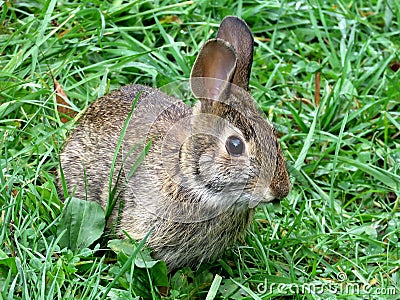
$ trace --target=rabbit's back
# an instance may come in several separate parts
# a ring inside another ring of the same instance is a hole
[[[124,182],[129,171],[122,166],[124,153],[131,156],[130,162],[136,160],[149,140],[160,138],[177,120],[191,113],[191,109],[181,101],[171,97],[156,89],[140,85],[132,84],[123,87],[99,99],[89,106],[80,119],[78,125],[65,142],[60,157],[63,175],[69,193],[78,198],[99,202],[104,208],[107,204],[110,188],[110,175],[113,171],[112,189],[117,183],[117,177],[119,183]],[[127,131],[115,164],[112,171],[112,164],[119,140],[121,139],[122,129],[132,109],[133,113],[128,124]],[[138,98],[135,108],[132,107],[137,96]],[[149,127],[153,128],[152,137],[149,131]],[[175,112],[167,114],[171,109]],[[133,152],[131,148],[137,148]],[[59,187],[63,186],[60,181]]]

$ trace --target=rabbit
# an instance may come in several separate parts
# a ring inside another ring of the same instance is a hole
[[[122,238],[124,230],[133,238],[140,240],[152,229],[146,243],[152,251],[153,258],[164,260],[171,270],[187,266],[197,268],[200,264],[217,259],[232,243],[243,237],[251,222],[257,205],[286,197],[290,189],[290,182],[283,153],[273,127],[258,109],[249,91],[249,81],[253,55],[254,40],[248,25],[239,17],[227,16],[221,23],[216,38],[208,40],[201,49],[191,71],[190,86],[192,92],[198,100],[193,107],[156,89],[136,84],[127,85],[93,102],[81,116],[76,127],[65,141],[60,156],[61,168],[64,176],[58,175],[58,189],[62,190],[62,176],[69,192],[78,198],[96,201],[106,209],[110,193],[110,188],[114,188],[119,199],[107,224],[108,228],[115,228]],[[114,167],[111,173],[115,150],[119,150]],[[143,152],[151,142],[148,152],[143,158]],[[132,174],[132,166],[137,165],[142,156],[142,160]],[[121,148],[116,149],[122,136]],[[137,100],[131,116],[132,105]]]

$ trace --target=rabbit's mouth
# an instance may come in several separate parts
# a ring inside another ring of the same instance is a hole
[[[249,208],[253,208],[259,205],[267,203],[278,200],[274,195],[269,188],[261,187],[261,186],[253,189],[252,194],[252,196],[248,201]]]
[[[244,209],[252,209],[259,205],[279,200],[279,198],[274,195],[270,188],[265,188],[265,186],[259,186],[250,188],[245,186],[240,187],[235,185],[226,185],[222,191],[216,193],[214,190],[213,196],[208,199],[209,204],[217,208],[218,207],[224,209],[226,209],[231,206],[239,208],[240,207]]]

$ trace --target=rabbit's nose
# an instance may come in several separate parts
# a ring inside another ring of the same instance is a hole
[[[275,187],[273,191],[274,195],[275,195],[275,199],[278,200],[283,198],[287,196],[290,190],[290,185],[285,183],[284,184],[280,184]]]
[[[271,183],[270,186],[270,190],[276,199],[281,199],[287,196],[290,190],[290,182],[288,174],[286,168],[284,168],[278,170],[273,178]]]

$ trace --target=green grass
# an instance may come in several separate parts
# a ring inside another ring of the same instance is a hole
[[[135,297],[176,299],[199,298],[261,299],[290,296],[298,299],[327,298],[400,298],[400,74],[396,67],[400,61],[400,6],[398,1],[236,1],[229,0],[176,2],[170,1],[102,1],[94,0],[81,3],[72,1],[0,1],[0,299],[130,299]],[[199,48],[208,38],[213,37],[223,16],[234,14],[245,18],[256,38],[251,85],[253,95],[279,132],[293,183],[291,194],[278,206],[268,205],[257,210],[255,221],[246,240],[229,249],[221,259],[196,270],[184,269],[167,275],[162,264],[151,261],[145,249],[142,254],[151,265],[140,266],[139,257],[132,259],[138,248],[119,244],[111,251],[104,240],[91,246],[73,250],[63,247],[56,229],[65,204],[57,195],[54,182],[61,145],[77,119],[63,124],[57,111],[53,82],[55,77],[66,93],[74,110],[80,112],[99,96],[128,83],[139,83],[158,87],[187,78]],[[320,103],[316,103],[316,82],[320,83]]]

